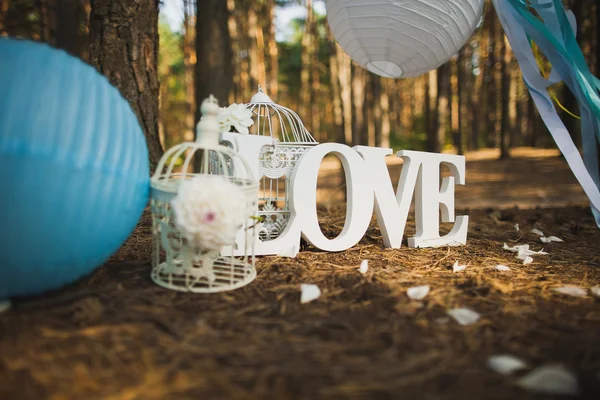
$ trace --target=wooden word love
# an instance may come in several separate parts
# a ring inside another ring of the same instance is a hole
[[[400,150],[397,154],[404,162],[396,194],[384,159],[393,153],[392,149],[362,146],[349,147],[341,144],[327,143],[318,145],[304,153],[295,165],[290,180],[290,200],[291,216],[285,229],[279,237],[270,241],[256,241],[255,246],[256,255],[273,255],[299,248],[301,236],[315,247],[327,251],[343,251],[356,245],[366,233],[374,210],[385,247],[400,249],[411,204],[414,193],[416,234],[408,239],[408,247],[435,247],[447,245],[465,245],[467,236],[468,216],[455,216],[454,206],[455,184],[465,185],[465,160],[463,156]],[[317,213],[316,198],[318,171],[323,158],[331,153],[341,160],[345,175],[347,190],[347,207],[344,228],[336,238],[330,239],[324,236],[320,228]],[[273,143],[271,138],[252,135],[230,134],[223,139],[232,142],[248,162],[255,176],[260,178],[259,155],[262,146]],[[440,236],[439,229],[440,222],[455,222],[451,232],[444,236]],[[440,186],[440,168],[443,164],[449,168],[450,176],[443,178]]]

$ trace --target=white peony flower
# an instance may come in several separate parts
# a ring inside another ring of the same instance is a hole
[[[230,132],[232,126],[235,130],[235,131],[241,134],[249,134],[249,130],[248,128],[254,124],[252,117],[252,112],[242,104],[235,104],[235,103],[226,108],[222,108],[217,117],[217,120],[220,126],[220,133]]]
[[[229,245],[234,242],[237,230],[245,223],[246,196],[241,188],[224,178],[216,176],[200,176],[182,182],[179,188],[178,193],[171,203],[175,216],[175,222],[185,238],[199,247],[202,251],[219,251],[222,246]]]

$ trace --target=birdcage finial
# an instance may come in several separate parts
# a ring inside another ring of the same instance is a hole
[[[219,145],[219,141],[220,127],[216,117],[219,113],[220,108],[219,108],[217,99],[211,94],[208,98],[203,101],[201,107],[201,112],[202,116],[196,127],[196,142],[204,145],[213,146]]]
[[[262,103],[260,104],[269,103],[273,103],[273,102],[270,98],[263,90],[260,84],[259,83],[257,92],[251,99],[251,103]]]

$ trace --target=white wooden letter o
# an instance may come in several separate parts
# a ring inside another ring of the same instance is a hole
[[[300,221],[302,236],[315,247],[327,251],[342,251],[352,247],[358,243],[367,231],[372,216],[374,203],[373,189],[368,177],[363,158],[353,149],[345,145],[334,143],[327,143],[316,146],[301,157],[294,168],[291,180],[291,206]],[[320,228],[317,215],[316,198],[317,183],[319,167],[324,157],[330,153],[338,157],[344,169],[347,189],[347,204],[345,224],[343,229],[339,236],[333,239],[329,239],[324,236]]]

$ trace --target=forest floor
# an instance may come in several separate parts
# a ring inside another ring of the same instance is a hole
[[[588,288],[600,285],[600,230],[595,226],[585,198],[565,164],[555,152],[519,149],[510,161],[494,161],[492,151],[468,154],[466,187],[457,189],[457,215],[470,215],[468,245],[461,247],[430,249],[385,249],[375,221],[359,245],[343,253],[324,253],[306,246],[297,258],[263,257],[258,260],[258,277],[252,284],[235,291],[207,296],[172,292],[154,285],[150,279],[150,217],[145,215],[129,241],[108,263],[80,282],[40,297],[15,300],[11,309],[0,315],[0,399],[390,399],[545,399],[560,398],[528,392],[515,384],[519,378],[538,366],[559,363],[572,372],[579,382],[581,399],[600,399],[600,299],[591,296],[573,297],[558,293],[554,289],[568,284]],[[325,165],[321,186],[332,193],[324,197],[322,230],[329,235],[340,231],[344,216],[335,202],[339,173]],[[511,376],[503,376],[486,367],[488,356],[507,353],[525,360],[530,368]],[[529,244],[536,250],[543,248],[550,254],[533,256],[535,262],[525,265],[502,245]],[[448,309],[464,306],[482,315],[480,321],[464,327],[447,317]],[[323,290],[320,299],[300,305],[300,284],[313,283]],[[421,301],[410,301],[406,289],[419,285],[430,285],[432,291]],[[564,239],[563,243],[542,244],[533,227]],[[369,271],[363,276],[357,269],[362,260],[369,260]],[[452,265],[456,260],[468,267],[453,274]],[[512,268],[504,273],[493,269],[497,263]],[[414,232],[414,219],[408,220],[407,236]],[[392,165],[391,173],[397,176],[398,166]]]

